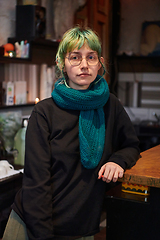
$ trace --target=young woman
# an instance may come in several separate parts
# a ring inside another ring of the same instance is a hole
[[[117,98],[109,92],[108,84],[104,78],[98,75],[98,71],[103,65],[104,60],[101,56],[101,45],[98,37],[91,29],[83,29],[76,27],[66,32],[62,39],[57,53],[56,60],[58,66],[62,73],[62,77],[56,82],[51,98],[43,100],[35,106],[30,118],[26,135],[26,147],[24,176],[22,189],[17,194],[6,229],[3,240],[17,239],[20,240],[28,239],[32,240],[71,239],[94,239],[93,235],[99,231],[99,225],[102,205],[106,189],[106,185],[111,181],[116,182],[118,178],[123,177],[124,170],[133,166],[139,158],[139,150],[138,146],[139,142],[135,134],[134,129],[127,114]]]

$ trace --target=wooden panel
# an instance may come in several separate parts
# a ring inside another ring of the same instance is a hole
[[[85,27],[89,26],[88,19],[88,5],[86,4],[85,6],[77,11],[75,15],[75,19],[74,21],[75,25],[85,26]]]
[[[98,12],[99,12],[107,14],[107,7],[108,1],[102,0],[97,0],[97,6]]]
[[[78,10],[75,16],[75,24],[80,24],[83,26],[87,26],[91,28],[97,32],[100,37],[102,41],[102,56],[104,57],[106,66],[109,60],[109,52],[110,44],[109,40],[110,34],[110,27],[109,23],[110,15],[109,16],[111,6],[110,1],[111,0],[88,0],[86,4],[83,9]],[[108,83],[109,81],[109,75],[107,74],[104,76]],[[99,73],[102,74],[102,72]]]

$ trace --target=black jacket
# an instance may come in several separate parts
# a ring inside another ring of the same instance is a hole
[[[133,166],[138,159],[139,155],[138,140],[131,122],[124,109],[117,98],[111,93],[109,99],[104,108],[106,123],[106,135],[104,151],[102,158],[99,164],[95,169],[89,170],[83,167],[80,160],[79,147],[78,129],[79,111],[73,110],[65,110],[58,107],[51,98],[41,101],[35,106],[30,118],[26,135],[26,144],[25,169],[22,188],[18,193],[13,204],[13,208],[26,224],[28,232],[29,239],[47,240],[51,239],[55,239],[54,236],[82,236],[93,235],[99,231],[99,224],[102,204],[104,197],[106,184],[102,180],[98,180],[98,172],[102,165],[109,161],[114,162],[118,164],[125,169]]]

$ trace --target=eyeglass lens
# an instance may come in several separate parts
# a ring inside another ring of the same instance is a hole
[[[81,61],[82,63],[82,58],[81,54],[77,53],[70,53],[69,58],[68,56],[69,61],[72,66],[76,66],[80,65]],[[98,56],[96,53],[89,53],[91,54],[87,55],[86,60],[89,65],[96,65],[98,62],[99,61]]]

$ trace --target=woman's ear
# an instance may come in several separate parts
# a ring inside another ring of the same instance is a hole
[[[59,62],[58,57],[56,60],[56,64],[61,71],[63,70],[64,72],[65,67],[63,67],[63,64]]]

